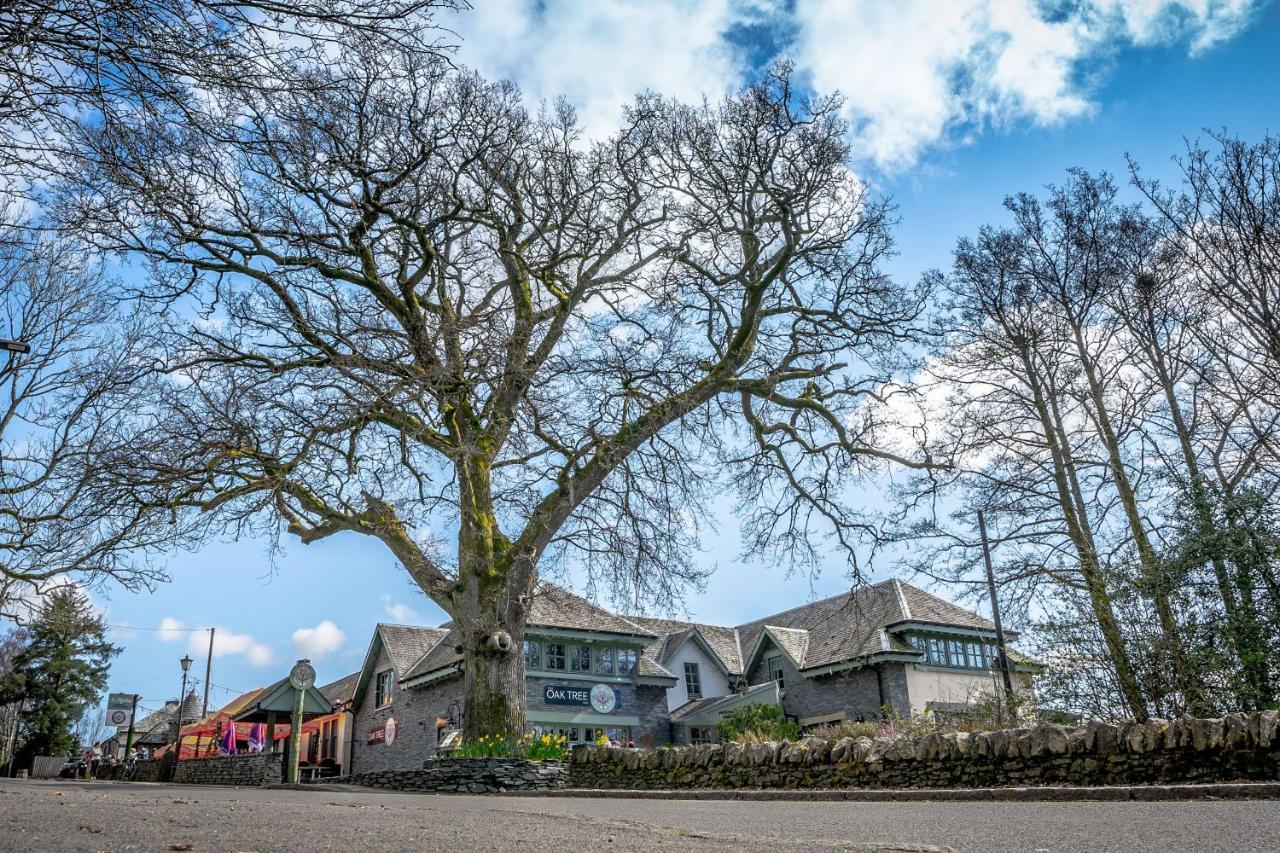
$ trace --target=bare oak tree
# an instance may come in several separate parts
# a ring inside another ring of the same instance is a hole
[[[845,501],[850,477],[893,456],[876,449],[878,423],[855,412],[897,369],[923,294],[901,292],[877,267],[891,247],[889,209],[853,177],[837,100],[797,96],[785,68],[721,103],[691,107],[648,94],[637,99],[616,137],[588,145],[564,105],[529,115],[510,84],[492,83],[410,52],[351,50],[336,64],[311,67],[311,85],[278,92],[221,89],[200,121],[185,127],[122,119],[84,137],[86,159],[99,164],[64,198],[63,213],[109,248],[150,258],[158,274],[150,293],[209,311],[207,320],[174,327],[167,361],[176,378],[147,454],[154,468],[144,484],[158,503],[199,508],[235,525],[270,517],[306,543],[351,530],[380,539],[460,630],[465,664],[466,736],[517,734],[523,722],[523,658],[518,647],[542,562],[574,555],[617,591],[652,600],[680,580],[709,495],[737,488],[751,548],[804,559],[824,534],[851,551],[862,520]]]

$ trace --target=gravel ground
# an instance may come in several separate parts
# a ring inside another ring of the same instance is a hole
[[[49,782],[0,780],[0,851],[325,851],[329,850],[430,851],[713,851],[746,850],[797,851],[1051,851],[1055,853],[1171,851],[1280,851],[1280,801],[1251,801],[1004,803],[923,802],[903,803],[693,801],[513,798],[415,795],[365,791],[303,791],[93,782]]]

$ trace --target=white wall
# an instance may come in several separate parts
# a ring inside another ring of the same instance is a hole
[[[677,685],[666,690],[668,709],[673,710],[689,702],[684,677],[684,662],[689,661],[698,662],[702,694],[700,698],[712,698],[727,695],[731,692],[728,680],[716,664],[703,651],[696,641],[691,638],[686,640],[679,650],[674,654],[664,666],[677,678]]]
[[[914,664],[907,664],[905,668],[912,715],[922,713],[930,702],[973,703],[993,694],[999,687],[1000,674],[989,672],[963,671],[951,671],[918,667]],[[1021,692],[1027,688],[1026,678],[1016,674],[1014,680],[1015,690]]]

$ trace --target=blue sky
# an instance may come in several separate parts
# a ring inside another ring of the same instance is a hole
[[[1122,173],[1128,150],[1154,175],[1171,175],[1170,157],[1205,127],[1224,127],[1251,139],[1278,128],[1275,93],[1280,82],[1280,12],[1275,5],[1235,0],[1097,0],[1093,3],[969,2],[844,3],[825,7],[802,0],[682,3],[582,4],[509,0],[450,21],[462,38],[461,60],[491,76],[514,76],[534,103],[564,93],[578,104],[589,133],[606,133],[628,93],[650,87],[685,99],[730,90],[780,48],[810,85],[848,92],[860,175],[896,199],[902,216],[892,274],[910,281],[930,267],[946,267],[955,238],[998,216],[1003,195],[1059,180],[1069,165]],[[141,693],[148,708],[178,693],[179,659],[188,650],[197,661],[192,673],[203,679],[205,632],[187,630],[216,624],[220,642],[214,659],[212,704],[280,677],[298,655],[310,655],[323,682],[357,669],[376,621],[434,624],[443,618],[381,546],[350,533],[309,546],[286,540],[272,563],[265,541],[224,542],[170,557],[171,582],[146,595],[106,589],[94,594],[114,626],[114,639],[126,648],[112,669],[111,690]],[[718,567],[704,594],[689,597],[689,614],[705,621],[734,623],[843,589],[848,581],[836,562],[817,579],[784,579],[771,567],[739,563],[736,525],[721,505],[707,511],[721,520],[717,534],[707,538],[700,561]],[[894,567],[880,561],[873,576],[886,577]],[[872,484],[862,494],[874,504],[878,490]]]

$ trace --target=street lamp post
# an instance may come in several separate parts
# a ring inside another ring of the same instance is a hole
[[[6,351],[19,354],[26,354],[30,352],[30,345],[24,342],[20,341],[4,339],[0,339],[0,350]]]
[[[180,756],[182,719],[186,693],[187,675],[193,661],[187,654],[179,661],[182,669],[182,683],[176,713],[175,759]]]

